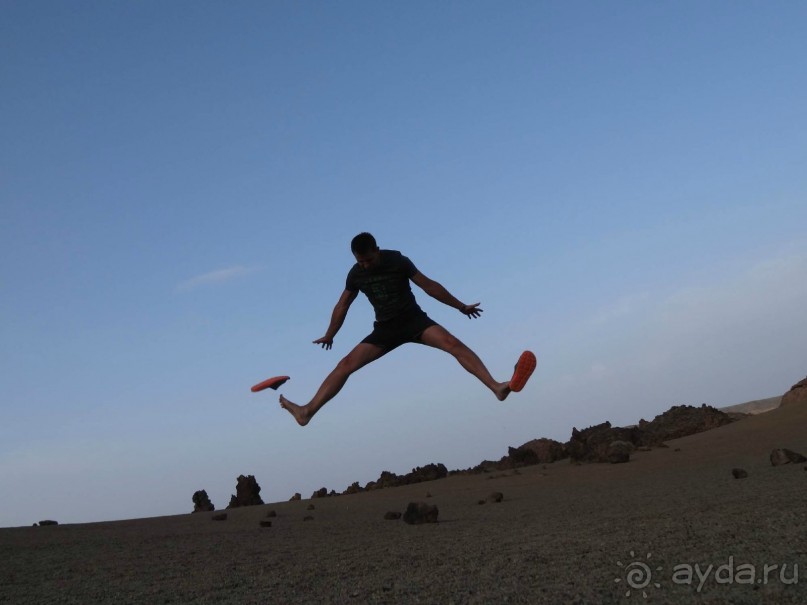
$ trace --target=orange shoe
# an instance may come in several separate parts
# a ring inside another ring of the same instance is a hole
[[[258,392],[268,388],[275,390],[284,383],[291,377],[287,376],[276,376],[268,379],[251,387],[251,392]]]
[[[537,365],[537,360],[535,355],[530,351],[524,351],[521,355],[515,367],[514,373],[509,384],[511,391],[518,392],[522,390],[535,369]]]

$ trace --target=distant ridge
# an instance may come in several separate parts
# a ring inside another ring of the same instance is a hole
[[[722,411],[726,413],[738,413],[754,415],[764,413],[779,407],[783,396],[779,396],[763,399],[750,401],[745,403],[719,408]]]

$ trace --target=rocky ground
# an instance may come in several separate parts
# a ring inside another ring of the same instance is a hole
[[[667,448],[635,449],[626,464],[574,464],[567,459],[503,471],[456,474],[440,479],[334,497],[301,500],[158,518],[90,524],[0,529],[0,603],[618,603],[807,603],[807,512],[803,501],[807,480],[806,463],[771,464],[774,448],[807,454],[807,405],[798,402],[667,443]],[[409,524],[403,520],[412,501],[437,508],[437,523]]]

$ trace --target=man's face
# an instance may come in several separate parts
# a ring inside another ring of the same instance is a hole
[[[358,253],[354,253],[354,257],[361,268],[365,270],[371,269],[377,266],[380,262],[380,251],[377,246],[373,251],[365,254]]]

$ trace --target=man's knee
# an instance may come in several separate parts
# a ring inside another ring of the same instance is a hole
[[[337,363],[336,369],[341,373],[348,375],[356,371],[360,366],[355,355],[348,354]]]
[[[456,337],[446,330],[442,330],[439,334],[436,340],[436,345],[443,350],[454,355],[465,348],[465,345]]]
[[[337,365],[337,370],[348,375],[358,370],[383,354],[379,349],[357,348],[346,355]]]

